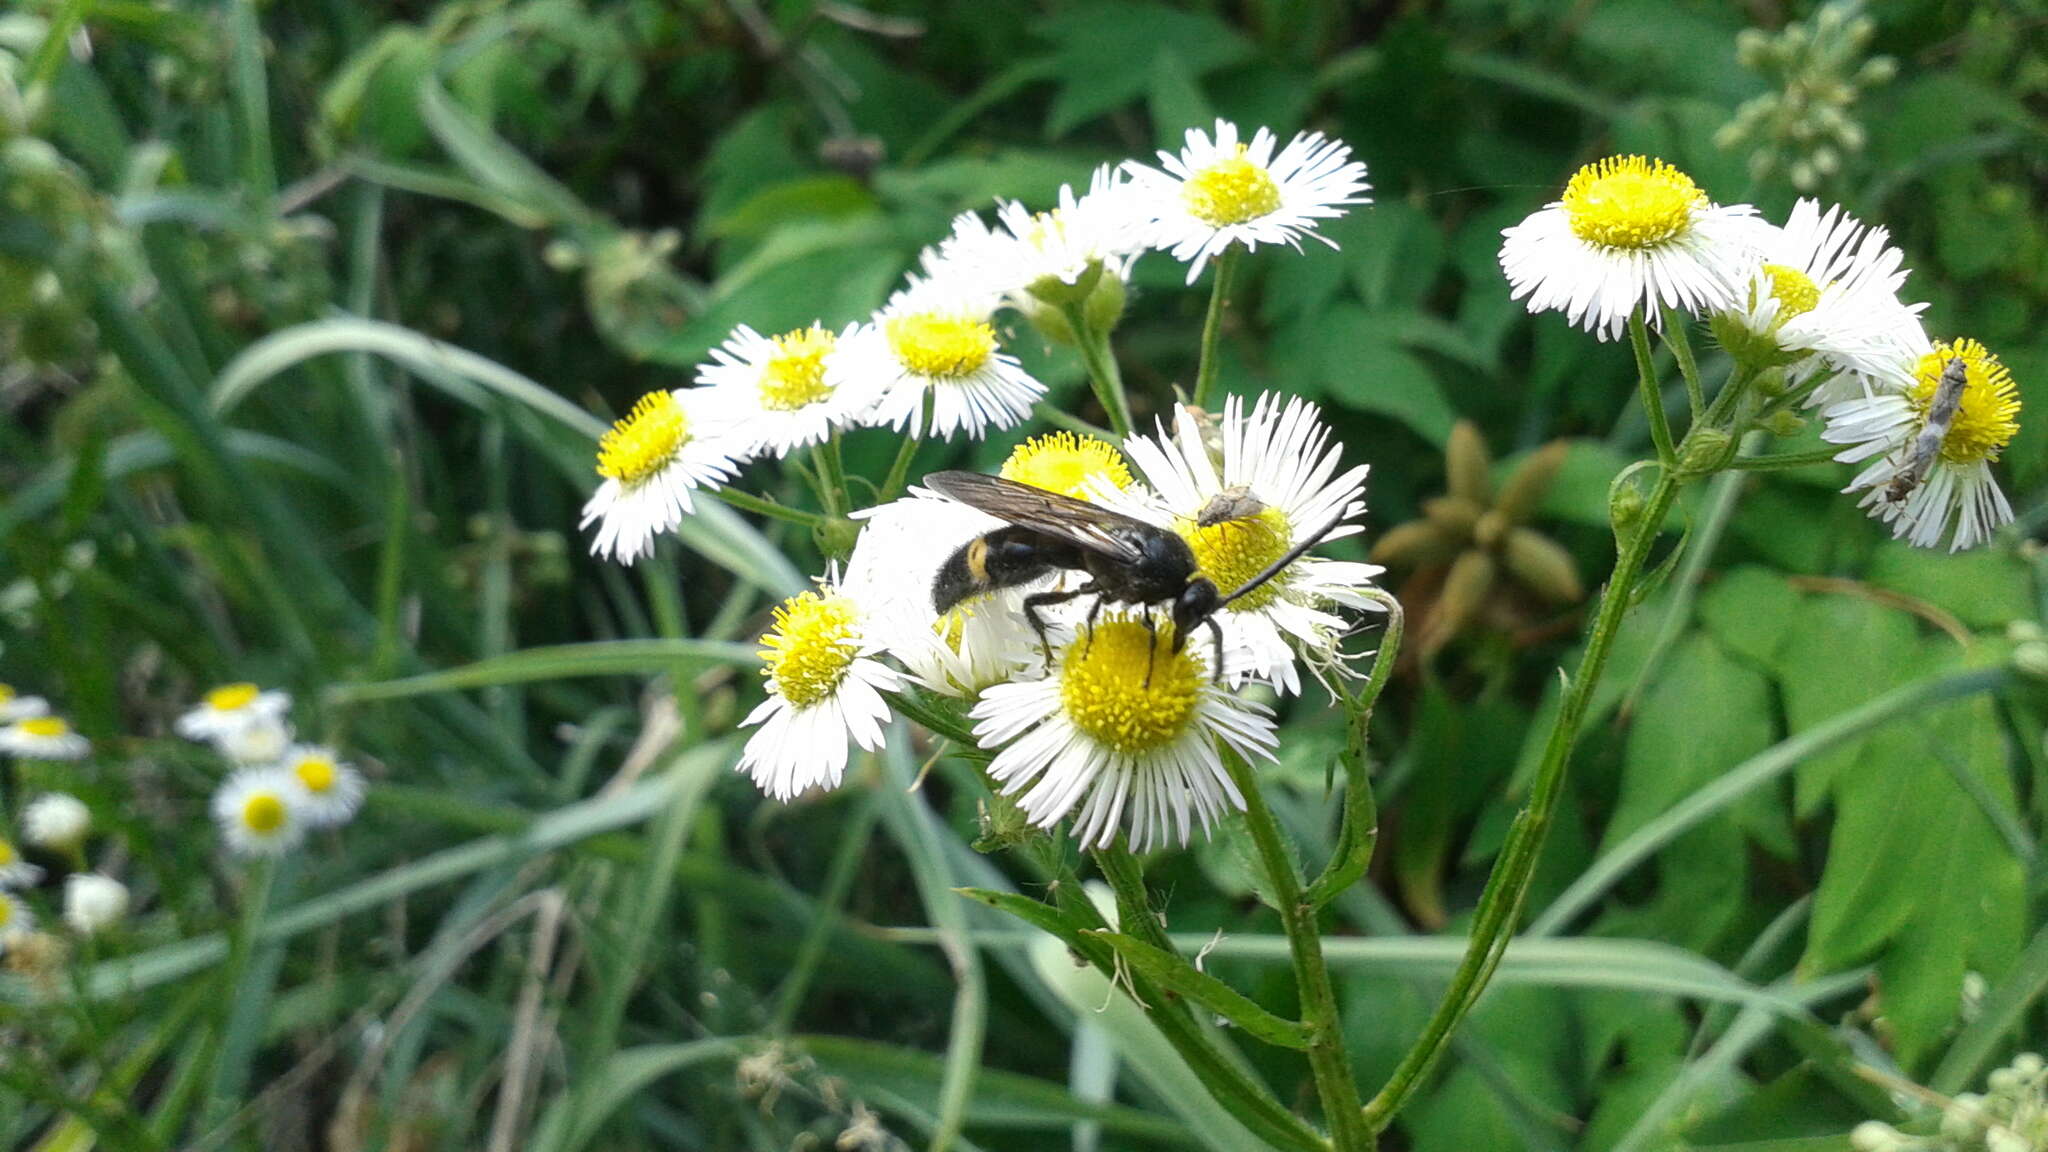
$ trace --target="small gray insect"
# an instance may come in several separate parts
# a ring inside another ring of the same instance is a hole
[[[1247,519],[1259,515],[1267,506],[1251,493],[1248,485],[1236,485],[1220,491],[1211,498],[1197,516],[1197,525],[1204,528],[1228,521]]]
[[[1886,492],[1886,501],[1894,503],[1903,501],[1924,482],[1956,417],[1967,380],[1967,365],[1961,355],[1948,360],[1931,401],[1925,426],[1909,443],[1904,466],[1897,472]]]

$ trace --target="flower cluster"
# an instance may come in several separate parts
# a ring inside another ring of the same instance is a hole
[[[1344,672],[1339,643],[1353,625],[1344,612],[1373,606],[1370,564],[1304,555],[1181,636],[1163,605],[1104,605],[1077,574],[996,554],[1001,519],[930,490],[915,489],[906,497],[857,514],[864,526],[845,572],[784,603],[762,645],[768,698],[746,721],[757,726],[739,766],[778,799],[840,783],[849,744],[877,748],[892,710],[889,695],[910,689],[961,701],[992,778],[1034,825],[1049,826],[1068,816],[1084,845],[1105,846],[1122,830],[1137,849],[1186,840],[1244,804],[1222,757],[1270,758],[1277,741],[1271,712],[1243,692],[1247,685],[1298,693],[1303,665],[1324,678]],[[1169,425],[1122,445],[1062,433],[1026,440],[1011,453],[1000,474],[1183,542],[1200,576],[1226,594],[1245,589],[1302,543],[1353,535],[1362,512],[1365,466],[1346,467],[1314,404],[1268,395],[1249,405],[1232,396],[1219,418],[1179,405]]]
[[[246,682],[219,685],[176,721],[178,735],[208,744],[236,766],[214,794],[211,807],[226,843],[234,853],[247,856],[276,856],[296,846],[311,829],[342,826],[351,820],[363,801],[367,786],[363,774],[328,747],[297,742],[289,721],[290,695]]]
[[[90,751],[90,744],[63,719],[52,715],[44,697],[19,694],[11,684],[0,685],[0,756],[11,756],[36,770],[33,774],[17,769],[13,779],[44,788],[22,805],[18,814],[18,840],[0,834],[0,955],[43,938],[35,936],[37,917],[26,895],[49,875],[45,868],[26,857],[24,848],[41,854],[39,858],[58,865],[64,881],[62,919],[79,936],[101,931],[124,916],[128,905],[127,887],[111,877],[86,871],[86,847],[93,828],[91,808],[75,794],[54,788]]]
[[[1243,142],[1235,125],[1219,120],[1212,134],[1191,130],[1180,153],[1160,153],[1160,167],[1132,161],[1095,171],[1085,193],[1062,187],[1055,207],[1039,213],[1013,202],[998,204],[993,225],[975,212],[958,216],[948,237],[925,250],[903,287],[866,321],[836,329],[817,324],[770,336],[741,324],[697,371],[697,387],[649,393],[602,437],[596,466],[602,482],[584,509],[583,525],[596,527],[592,550],[630,564],[693,510],[693,491],[721,489],[751,459],[829,448],[843,430],[885,426],[911,437],[980,437],[1021,424],[1046,391],[1005,348],[1000,313],[1017,313],[1049,338],[1072,343],[1104,338],[1120,316],[1132,263],[1145,251],[1163,248],[1190,265],[1190,282],[1209,260],[1233,245],[1298,244],[1319,222],[1365,201],[1365,170],[1342,144],[1310,132],[1283,147],[1263,128]]]
[[[2017,388],[1996,356],[1972,339],[1933,343],[1918,318],[1925,305],[1900,300],[1907,272],[1886,231],[1812,200],[1801,200],[1781,226],[1760,219],[1751,206],[1718,206],[1684,173],[1660,161],[1629,155],[1589,163],[1571,178],[1562,197],[1506,231],[1499,261],[1517,299],[1526,297],[1531,311],[1557,311],[1603,339],[1663,323],[1664,313],[1706,320],[1749,382],[1822,408],[1825,441],[1844,446],[1837,458],[1845,462],[1871,461],[1849,484],[1867,511],[1913,545],[1957,550],[1981,543],[2013,515],[1989,468],[2017,433]]]
[[[2048,1063],[2036,1053],[2021,1053],[2007,1066],[1990,1073],[1984,1093],[1960,1093],[1941,1109],[1938,1131],[1922,1135],[1910,1134],[1882,1121],[1867,1121],[1852,1130],[1850,1144],[1858,1152],[2026,1152],[2048,1146]]]

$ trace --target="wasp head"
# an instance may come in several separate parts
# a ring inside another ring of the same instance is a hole
[[[1173,603],[1172,616],[1174,627],[1173,647],[1176,653],[1183,648],[1191,632],[1213,616],[1222,606],[1222,597],[1214,583],[1205,577],[1197,577],[1189,582]]]

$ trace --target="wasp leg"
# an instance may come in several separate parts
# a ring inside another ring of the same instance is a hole
[[[1144,687],[1149,689],[1151,685],[1156,654],[1157,630],[1151,606],[1146,604],[1143,609],[1143,619],[1147,635],[1147,666]]]
[[[1097,620],[1103,606],[1103,598],[1098,597],[1090,610],[1085,622],[1086,647],[1091,649]]]
[[[1096,590],[1091,583],[1070,590],[1040,592],[1025,596],[1022,605],[1024,614],[1032,627],[1040,643],[1044,661],[1044,673],[1050,675],[1051,653],[1045,623],[1038,613],[1040,608],[1059,604]]]
[[[1220,626],[1213,615],[1204,622],[1212,634],[1214,649],[1214,664],[1212,670],[1212,677],[1214,682],[1221,683],[1224,659],[1223,636]]]

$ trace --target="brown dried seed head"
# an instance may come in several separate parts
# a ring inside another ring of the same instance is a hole
[[[1484,606],[1492,590],[1496,573],[1496,564],[1492,556],[1482,551],[1468,550],[1460,555],[1450,569],[1439,597],[1432,611],[1424,646],[1426,651],[1434,651],[1441,648],[1466,628]]]
[[[1370,559],[1375,563],[1397,567],[1410,568],[1449,562],[1466,540],[1463,534],[1450,531],[1427,519],[1408,522],[1394,527],[1382,535],[1371,550]]]
[[[1533,451],[1516,469],[1503,487],[1495,508],[1512,523],[1524,522],[1540,503],[1559,473],[1569,453],[1569,442],[1557,439]]]
[[[1492,491],[1490,458],[1477,426],[1469,421],[1460,421],[1452,428],[1446,449],[1447,484],[1450,495],[1483,505],[1490,502]]]
[[[1552,603],[1573,603],[1583,598],[1584,589],[1573,558],[1566,550],[1546,536],[1526,528],[1514,528],[1506,536],[1503,557],[1509,570],[1517,580]]]
[[[1468,538],[1480,515],[1485,511],[1484,506],[1456,496],[1443,496],[1424,501],[1423,511],[1430,521],[1463,538]]]

